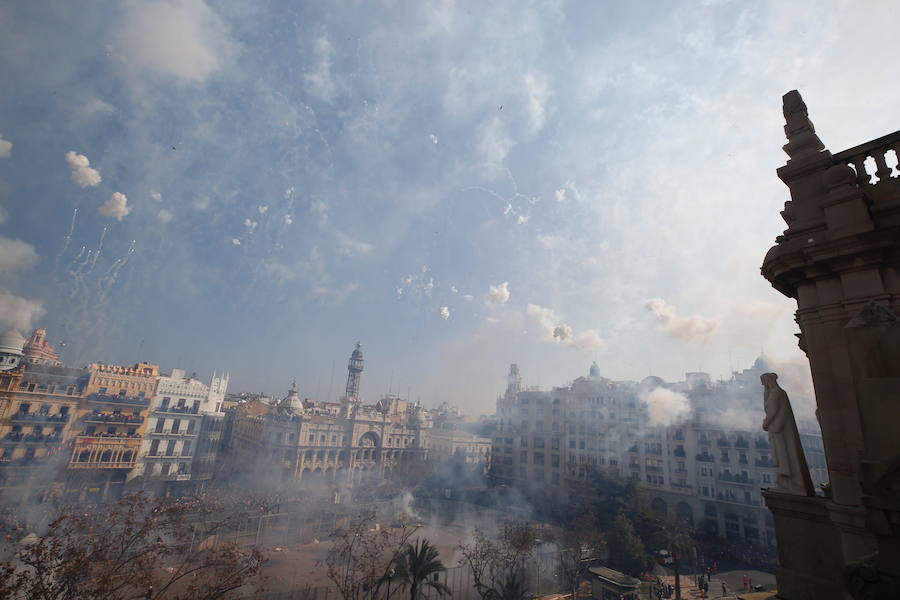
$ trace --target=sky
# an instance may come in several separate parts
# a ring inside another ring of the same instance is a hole
[[[45,327],[67,363],[148,361],[210,376],[214,370],[231,372],[231,389],[283,394],[295,377],[302,395],[332,401],[343,393],[348,355],[359,340],[366,356],[361,393],[369,401],[390,390],[432,406],[446,400],[476,414],[492,412],[510,363],[519,363],[526,385],[560,385],[585,373],[593,360],[609,378],[639,380],[651,374],[673,381],[700,369],[720,378],[750,365],[760,353],[795,364],[804,360],[796,345],[793,301],[778,294],[758,273],[763,256],[785,227],[778,214],[789,194],[774,172],[785,162],[781,95],[800,89],[822,141],[833,153],[895,130],[900,69],[895,42],[897,15],[891,2],[448,2],[318,2],[151,0],[141,2],[2,3],[0,13],[0,327]]]

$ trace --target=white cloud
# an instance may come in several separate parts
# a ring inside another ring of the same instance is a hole
[[[560,188],[562,189],[557,189],[554,193],[554,197],[555,201],[560,202],[562,202],[566,200],[566,189],[564,188]]]
[[[503,213],[504,215],[508,215],[513,209],[513,207],[511,203],[506,203],[503,208]]]
[[[337,233],[338,247],[337,251],[340,256],[361,258],[371,255],[374,249],[373,245],[369,243],[356,240],[345,234],[341,233]]]
[[[246,218],[244,222],[244,226],[248,228],[251,232],[252,231],[257,227],[258,223],[248,218]]]
[[[91,168],[89,159],[85,156],[72,151],[68,151],[64,157],[71,170],[71,175],[72,181],[81,187],[93,187],[98,185],[102,180],[99,172],[95,169]]]
[[[0,331],[9,328],[14,328],[22,332],[29,332],[36,320],[43,316],[46,312],[41,301],[24,299],[6,292],[0,292]]]
[[[432,133],[429,136],[430,141],[434,144],[437,145],[439,140],[438,139],[436,135]]]
[[[127,65],[173,77],[183,82],[201,82],[220,69],[235,50],[235,45],[229,40],[227,25],[203,0],[157,0],[155,1],[129,3],[115,39],[115,47]]]
[[[6,158],[11,155],[12,143],[9,141],[4,139],[0,133],[0,158]]]
[[[433,289],[434,287],[434,283],[433,278],[429,278],[429,280],[424,284],[423,289],[426,293],[430,293]]]
[[[326,36],[323,35],[316,39],[314,53],[316,59],[315,67],[312,71],[305,74],[305,79],[311,90],[315,94],[324,101],[329,102],[333,100],[337,91],[337,86],[331,71],[332,63],[332,56],[334,52],[333,46]]]
[[[265,214],[267,213],[269,208],[268,205],[260,205],[256,208],[260,214]]]
[[[588,353],[597,351],[605,347],[606,343],[598,330],[589,329],[577,333],[568,340],[568,344],[580,351]]]
[[[92,117],[101,114],[109,114],[115,111],[115,107],[108,103],[98,98],[94,98],[86,102],[76,109],[78,114],[82,117]]]
[[[556,247],[559,241],[557,237],[552,235],[538,235],[537,240],[540,246],[546,249],[552,249]]]
[[[604,347],[605,343],[598,330],[586,330],[579,332],[575,332],[572,327],[562,321],[561,317],[555,313],[552,309],[529,303],[526,307],[526,315],[538,326],[539,340],[544,343],[559,343],[576,349],[583,352],[594,352]]]
[[[467,301],[471,301],[475,298],[470,294],[466,294],[462,296],[463,300]]]
[[[490,285],[486,297],[487,303],[495,305],[501,305],[506,303],[510,297],[510,292],[508,287],[509,283],[507,282],[503,282],[496,285]]]
[[[0,273],[19,271],[26,270],[35,266],[39,259],[38,255],[32,245],[22,241],[15,240],[0,236]]]
[[[285,225],[289,225],[293,224],[293,216],[289,214],[287,214],[283,216],[283,221]]]
[[[549,98],[550,94],[546,84],[540,75],[530,73],[525,75],[524,82],[527,98],[526,106],[527,110],[529,128],[532,134],[538,132],[543,128],[546,118],[546,104]]]
[[[447,306],[443,306],[438,309],[438,316],[442,319],[447,320],[450,316],[450,312],[448,307]]]
[[[450,287],[451,292],[455,294],[459,292],[458,288],[454,285],[451,285],[451,289]]]
[[[160,201],[162,196],[161,197],[161,193],[157,192],[152,192],[151,195],[151,197],[153,200]]]
[[[399,297],[403,295],[403,290],[401,287],[397,287],[395,291],[397,296]]]
[[[127,203],[127,197],[123,194],[119,192],[114,192],[107,201],[100,205],[98,212],[103,216],[116,219],[120,221],[131,212],[132,208]]]
[[[161,209],[157,214],[157,218],[159,222],[164,224],[170,222],[174,217],[173,213],[169,210],[165,209]]]
[[[690,317],[681,318],[677,316],[675,308],[667,304],[661,298],[655,298],[648,301],[644,306],[653,314],[660,326],[660,330],[668,336],[684,341],[705,340],[711,335],[718,325],[718,320],[713,318],[706,318],[695,315]]]
[[[650,426],[655,426],[667,427],[684,421],[690,416],[691,410],[689,398],[682,394],[662,387],[658,387],[640,399],[647,405]]]
[[[518,225],[523,225],[527,223],[529,219],[529,217],[527,216],[519,215],[516,221]]]
[[[236,246],[240,246],[241,244],[241,240],[237,238],[232,238],[231,241],[232,245]]]

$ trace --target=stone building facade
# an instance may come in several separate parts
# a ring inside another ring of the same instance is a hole
[[[764,499],[774,515],[781,567],[777,574],[779,596],[786,599],[891,598],[900,597],[900,438],[897,434],[900,389],[900,177],[890,165],[900,148],[900,132],[895,132],[832,155],[818,137],[800,93],[791,90],[783,98],[788,161],[776,172],[791,194],[781,214],[787,226],[763,260],[762,273],[778,292],[796,300],[799,344],[809,359],[830,482],[825,498],[768,489]]]
[[[768,366],[762,358],[751,369],[734,375],[731,381],[713,383],[705,373],[689,373],[685,381],[670,385],[652,376],[640,382],[613,381],[601,376],[596,365],[592,365],[589,376],[576,379],[571,385],[550,390],[524,389],[517,365],[511,367],[508,388],[497,404],[498,428],[492,443],[492,473],[500,480],[519,487],[555,494],[560,502],[570,501],[569,493],[595,471],[635,480],[649,507],[658,513],[677,516],[721,537],[767,545],[775,544],[772,516],[762,502],[761,490],[772,485],[775,473],[768,441],[763,431],[727,422],[718,408],[728,399],[737,403],[748,394],[745,402],[760,405],[758,389],[746,390],[742,382],[754,372],[763,373]],[[691,403],[691,418],[662,426],[651,426],[643,398],[658,388],[685,395]]]

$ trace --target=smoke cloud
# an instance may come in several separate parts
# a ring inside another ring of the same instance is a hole
[[[698,316],[679,318],[674,307],[666,304],[662,298],[655,298],[647,301],[645,306],[654,316],[660,326],[660,330],[670,337],[684,341],[706,340],[718,326],[718,319],[710,319]]]
[[[508,287],[509,282],[506,281],[496,285],[490,285],[486,297],[487,303],[495,305],[501,305],[506,303],[510,298],[510,292]]]
[[[159,222],[164,224],[170,222],[173,218],[173,213],[166,209],[161,209],[157,214],[157,218]]]
[[[107,217],[116,219],[120,221],[132,211],[131,207],[127,203],[127,198],[124,193],[114,192],[107,201],[100,206],[98,210],[101,215]]]
[[[0,292],[0,329],[14,328],[20,331],[26,332],[31,329],[35,321],[44,315],[46,312],[41,301],[37,300],[29,300],[4,292]]]
[[[566,190],[567,189],[563,188],[555,191],[554,195],[554,199],[558,202],[562,202],[565,201],[566,197]]]
[[[658,426],[667,427],[684,421],[690,416],[691,408],[689,399],[683,394],[661,387],[657,387],[640,399],[646,404],[648,411],[649,425],[654,427]]]
[[[546,343],[560,343],[583,352],[592,352],[600,349],[606,344],[598,330],[585,330],[577,333],[556,314],[552,309],[529,303],[526,308],[526,315],[536,323],[540,331],[539,341]]]
[[[32,245],[18,240],[15,240],[0,236],[0,273],[19,271],[30,269],[38,262],[39,258]]]
[[[86,156],[70,151],[65,154],[65,159],[71,170],[71,177],[73,182],[83,188],[97,186],[102,180],[99,171],[90,167],[90,161]]]
[[[11,155],[12,143],[2,137],[2,134],[0,134],[0,158],[6,158]]]

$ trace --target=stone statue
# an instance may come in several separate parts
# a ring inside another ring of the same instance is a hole
[[[777,383],[777,373],[765,373],[760,377],[764,390],[764,405],[765,417],[761,428],[768,432],[772,453],[772,462],[777,469],[776,490],[800,495],[813,496],[814,491],[796,423],[787,393]]]

